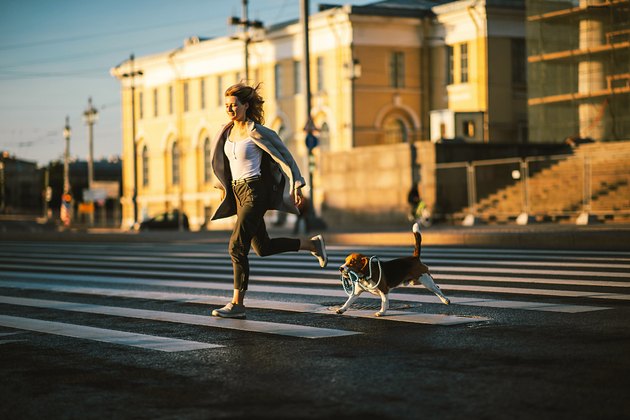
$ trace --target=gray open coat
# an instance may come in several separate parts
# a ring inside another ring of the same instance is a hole
[[[297,214],[300,214],[290,194],[306,184],[293,157],[276,132],[262,125],[251,122],[248,125],[249,136],[253,139],[254,143],[264,151],[262,169],[263,180],[269,185],[270,197],[269,208]],[[212,168],[217,180],[215,187],[225,191],[224,198],[213,215],[212,220],[224,218],[236,214],[236,202],[231,186],[232,178],[228,160],[224,152],[224,146],[234,122],[230,122],[222,127],[217,134],[213,142],[214,146],[212,154]]]

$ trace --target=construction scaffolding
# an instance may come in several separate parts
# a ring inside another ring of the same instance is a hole
[[[561,1],[539,0],[527,0],[527,31],[529,108],[529,142],[576,142],[586,140],[603,141],[630,140],[630,0],[569,0]]]

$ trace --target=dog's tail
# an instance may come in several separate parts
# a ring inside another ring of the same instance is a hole
[[[415,241],[415,245],[414,254],[412,254],[416,257],[420,257],[422,238],[421,232],[420,231],[420,227],[418,223],[414,223],[412,230],[414,235]]]

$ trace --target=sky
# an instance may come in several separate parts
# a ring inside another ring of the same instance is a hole
[[[229,16],[241,16],[243,0],[109,0],[105,1],[75,0],[0,0],[0,152],[6,151],[18,158],[44,165],[51,161],[63,159],[65,142],[62,132],[68,115],[71,129],[70,156],[87,161],[88,147],[88,128],[82,119],[90,97],[100,117],[94,127],[94,159],[122,155],[120,83],[109,74],[110,69],[124,61],[133,53],[137,57],[167,51],[182,46],[185,39],[191,36],[218,37],[233,34],[236,30],[227,23]],[[266,25],[299,18],[301,0],[249,0],[248,18],[260,20]],[[326,0],[321,3],[363,5],[376,0]],[[318,1],[310,0],[311,13],[316,13]]]

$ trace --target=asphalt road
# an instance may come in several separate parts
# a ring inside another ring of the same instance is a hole
[[[98,243],[0,242],[0,417],[8,419],[185,419],[254,418],[507,419],[618,419],[630,416],[630,327],[630,253],[424,247],[423,257],[452,303],[447,307],[423,288],[407,288],[392,295],[390,317],[374,318],[378,300],[361,298],[357,307],[340,316],[329,310],[346,300],[335,269],[353,246],[331,247],[330,267],[321,271],[308,253],[253,259],[247,321],[215,320],[208,312],[226,302],[231,290],[231,266],[223,243]],[[385,259],[410,253],[411,248],[371,247],[363,252]]]

